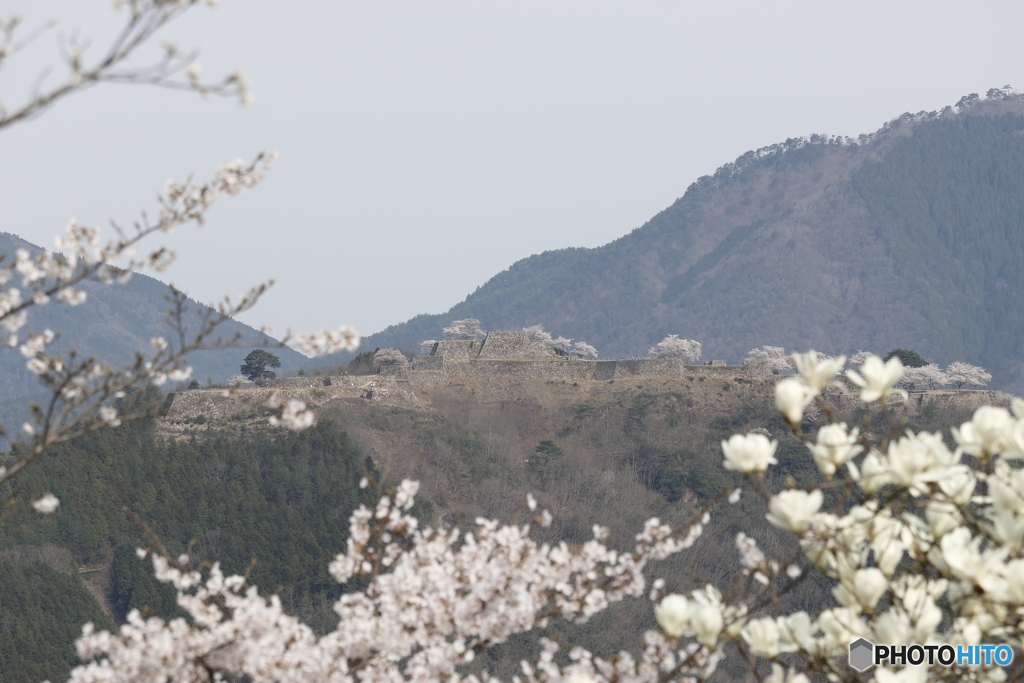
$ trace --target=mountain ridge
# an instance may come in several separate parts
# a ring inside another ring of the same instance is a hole
[[[690,185],[685,194],[640,227],[601,247],[554,250],[519,260],[444,313],[420,315],[365,338],[363,349],[395,345],[414,350],[422,339],[434,339],[452,318],[478,317],[488,329],[512,329],[540,322],[553,332],[594,343],[604,357],[639,355],[668,333],[701,340],[707,356],[737,361],[751,348],[765,344],[838,353],[866,349],[881,353],[896,346],[916,348],[936,363],[964,360],[985,365],[996,375],[994,387],[1024,387],[1020,332],[1024,335],[1024,311],[1017,311],[1013,299],[1024,287],[1012,274],[1012,254],[1024,252],[1024,206],[1013,189],[1024,175],[1024,98],[993,88],[985,99],[966,95],[954,108],[899,116],[874,133],[854,139],[816,135],[751,151]],[[972,245],[984,246],[993,266],[979,270],[957,255]],[[995,220],[1002,235],[997,246],[984,229]]]
[[[48,328],[58,333],[57,341],[50,347],[50,354],[66,353],[72,347],[81,355],[94,357],[114,365],[132,362],[136,351],[150,349],[150,340],[155,335],[168,336],[165,320],[168,307],[164,297],[172,291],[169,286],[147,275],[133,273],[128,282],[107,284],[93,281],[85,281],[78,287],[88,295],[86,301],[76,307],[54,302],[28,309],[28,320],[23,330],[40,332]],[[221,382],[238,373],[246,349],[238,347],[264,346],[280,357],[283,372],[298,368],[306,359],[303,355],[245,324],[229,319],[220,325],[216,336],[228,341],[237,333],[241,335],[234,348],[195,351],[188,355],[188,363],[193,369],[193,377],[202,382]],[[41,388],[36,377],[27,370],[22,355],[12,351],[0,356],[0,413],[5,422],[24,419],[27,400],[39,399]],[[12,255],[19,248],[35,251],[41,248],[13,234],[0,232],[0,253]],[[202,315],[211,310],[208,306],[189,300],[191,304],[185,319],[192,329],[198,329]]]

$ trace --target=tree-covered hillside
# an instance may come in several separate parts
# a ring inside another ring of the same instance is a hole
[[[28,513],[6,519],[0,529],[0,629],[20,652],[17,671],[53,681],[65,680],[70,665],[77,662],[71,645],[85,621],[108,622],[76,576],[65,572],[78,566],[100,567],[107,577],[106,601],[118,620],[133,608],[169,616],[178,613],[173,591],[154,580],[151,564],[136,557],[135,549],[152,545],[133,515],[150,527],[175,554],[190,549],[194,567],[205,561],[219,561],[229,573],[245,573],[265,593],[279,592],[285,607],[317,628],[328,629],[334,624],[330,605],[342,589],[326,572],[332,556],[344,547],[351,511],[371,498],[357,487],[362,474],[375,472],[342,431],[328,419],[300,434],[281,430],[248,429],[245,433],[204,430],[185,440],[164,440],[154,435],[152,419],[99,431],[51,450],[29,467],[18,492],[29,500],[50,490],[62,501],[56,512],[45,517]],[[15,565],[5,558],[45,547],[64,549],[72,566],[63,573],[25,563]],[[23,623],[22,613],[35,615],[33,623]],[[4,677],[0,665],[0,682],[28,679]],[[12,488],[0,487],[5,498]]]
[[[931,332],[927,351],[936,357],[980,359],[1001,373],[1004,379],[1023,380],[1024,295],[1024,116],[1008,113],[997,116],[973,116],[932,121],[915,127],[914,133],[878,161],[864,165],[853,177],[854,185],[867,205],[881,236],[900,268],[908,296],[914,299]]]
[[[985,100],[967,96],[953,109],[898,117],[874,134],[855,140],[817,135],[752,151],[693,184],[681,198],[640,228],[601,248],[550,251],[515,263],[442,315],[422,315],[364,339],[364,349],[395,345],[414,350],[422,339],[439,339],[442,327],[454,318],[479,317],[486,329],[511,329],[542,322],[548,330],[595,344],[603,357],[638,355],[671,332],[702,341],[706,357],[739,361],[750,348],[766,344],[839,353],[865,349],[883,353],[893,347],[914,348],[938,364],[964,359],[992,370],[995,386],[1022,388],[1020,328],[1023,324],[1019,260],[1024,252],[1024,195],[1020,191],[1024,176],[1024,98],[993,89]]]
[[[62,681],[67,679],[70,668],[79,663],[73,644],[85,622],[93,622],[97,628],[110,628],[114,625],[75,575],[57,571],[42,561],[16,562],[0,559],[0,633],[0,683],[20,683],[24,681]]]

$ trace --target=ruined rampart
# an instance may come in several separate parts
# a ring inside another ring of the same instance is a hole
[[[494,359],[496,360],[476,360],[458,367],[459,374],[471,377],[524,380],[537,379],[550,380],[583,381],[593,380],[594,374],[594,365],[593,361],[527,360]]]
[[[442,356],[433,356],[415,357],[412,362],[412,369],[418,371],[443,371],[445,368],[445,358]]]
[[[549,358],[557,356],[550,343],[537,340],[531,340],[525,331],[496,331],[487,334],[477,358],[480,360]]]
[[[740,366],[718,365],[686,365],[684,372],[688,375],[711,378],[732,379],[736,378],[755,379],[762,379],[770,377],[772,373],[766,361],[749,361]]]
[[[483,342],[478,340],[442,340],[436,344],[432,353],[433,355],[452,360],[469,360],[477,357],[480,351]]]

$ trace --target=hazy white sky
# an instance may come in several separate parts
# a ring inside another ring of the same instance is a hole
[[[306,331],[348,323],[367,334],[420,313],[441,312],[518,259],[547,250],[573,246],[597,247],[634,229],[682,195],[690,183],[750,149],[813,132],[857,136],[904,112],[942,108],[969,93],[1009,84],[1024,89],[1024,2],[728,2],[377,2],[224,0],[216,10],[198,9],[164,33],[184,48],[201,48],[204,71],[211,76],[245,68],[257,99],[253,107],[142,87],[106,86],[69,98],[38,119],[0,134],[0,229],[49,247],[70,217],[100,225],[112,218],[125,222],[148,207],[167,177],[206,176],[222,161],[277,149],[282,157],[263,185],[244,197],[225,201],[214,210],[207,228],[179,231],[170,240],[180,260],[164,277],[199,300],[211,301],[272,276],[278,283],[245,322]],[[0,15],[22,14],[30,27],[57,16],[62,32],[77,29],[101,48],[122,19],[104,0],[0,0]],[[57,63],[54,32],[0,71],[0,99],[16,105],[40,66]]]

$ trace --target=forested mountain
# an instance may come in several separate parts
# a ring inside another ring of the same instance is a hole
[[[17,492],[29,499],[51,490],[62,500],[59,510],[48,516],[25,514],[9,516],[0,527],[0,665],[0,683],[30,680],[65,681],[71,666],[79,663],[72,645],[87,620],[107,629],[113,626],[73,570],[80,566],[98,567],[109,583],[101,592],[118,621],[134,608],[173,617],[179,613],[173,590],[154,580],[151,562],[138,559],[134,549],[152,544],[131,514],[135,513],[175,554],[190,549],[194,564],[217,561],[230,573],[244,573],[267,594],[278,592],[287,610],[324,631],[334,625],[330,606],[342,590],[326,571],[332,556],[345,546],[349,514],[361,503],[372,502],[372,494],[357,487],[361,476],[375,472],[340,429],[328,419],[302,433],[254,428],[243,434],[209,430],[179,441],[160,439],[153,434],[153,419],[95,432],[73,442],[54,447],[28,468]],[[47,547],[66,557],[58,570],[33,559]],[[10,484],[0,487],[3,500],[15,490]]]
[[[454,318],[478,317],[486,329],[509,329],[539,323],[555,333],[592,342],[605,358],[641,354],[670,332],[703,342],[704,356],[737,362],[753,347],[768,344],[838,353],[864,349],[882,353],[894,347],[914,348],[935,363],[963,360],[987,367],[994,375],[993,386],[1024,390],[1024,178],[1024,97],[993,89],[984,100],[973,94],[942,111],[902,115],[871,135],[853,139],[816,135],[751,151],[691,185],[686,194],[641,227],[604,247],[546,252],[514,263],[444,314],[419,316],[364,339],[364,349],[394,345],[414,350],[422,339],[439,339],[442,327]]]
[[[95,356],[109,363],[127,363],[133,359],[135,351],[150,349],[150,340],[154,335],[169,336],[169,330],[166,324],[168,286],[151,277],[135,273],[127,283],[107,285],[95,282],[85,282],[80,288],[88,294],[87,302],[74,307],[56,302],[30,309],[26,330],[38,331],[50,328],[61,335],[52,348],[56,354],[73,348],[85,356]],[[16,419],[15,415],[39,389],[37,378],[27,370],[21,353],[0,354],[0,417],[8,421]],[[221,381],[239,373],[241,360],[248,351],[236,348],[193,352],[188,358],[195,378],[204,383],[209,379]],[[240,333],[242,345],[266,344],[269,349],[278,343],[245,324],[230,319],[219,327],[219,337],[228,340]],[[17,249],[39,250],[36,246],[8,233],[0,233],[0,253],[12,256]],[[306,358],[286,346],[272,351],[281,358],[283,371],[296,367]],[[210,309],[204,304],[195,303],[186,316],[190,329],[199,329],[202,314]]]

